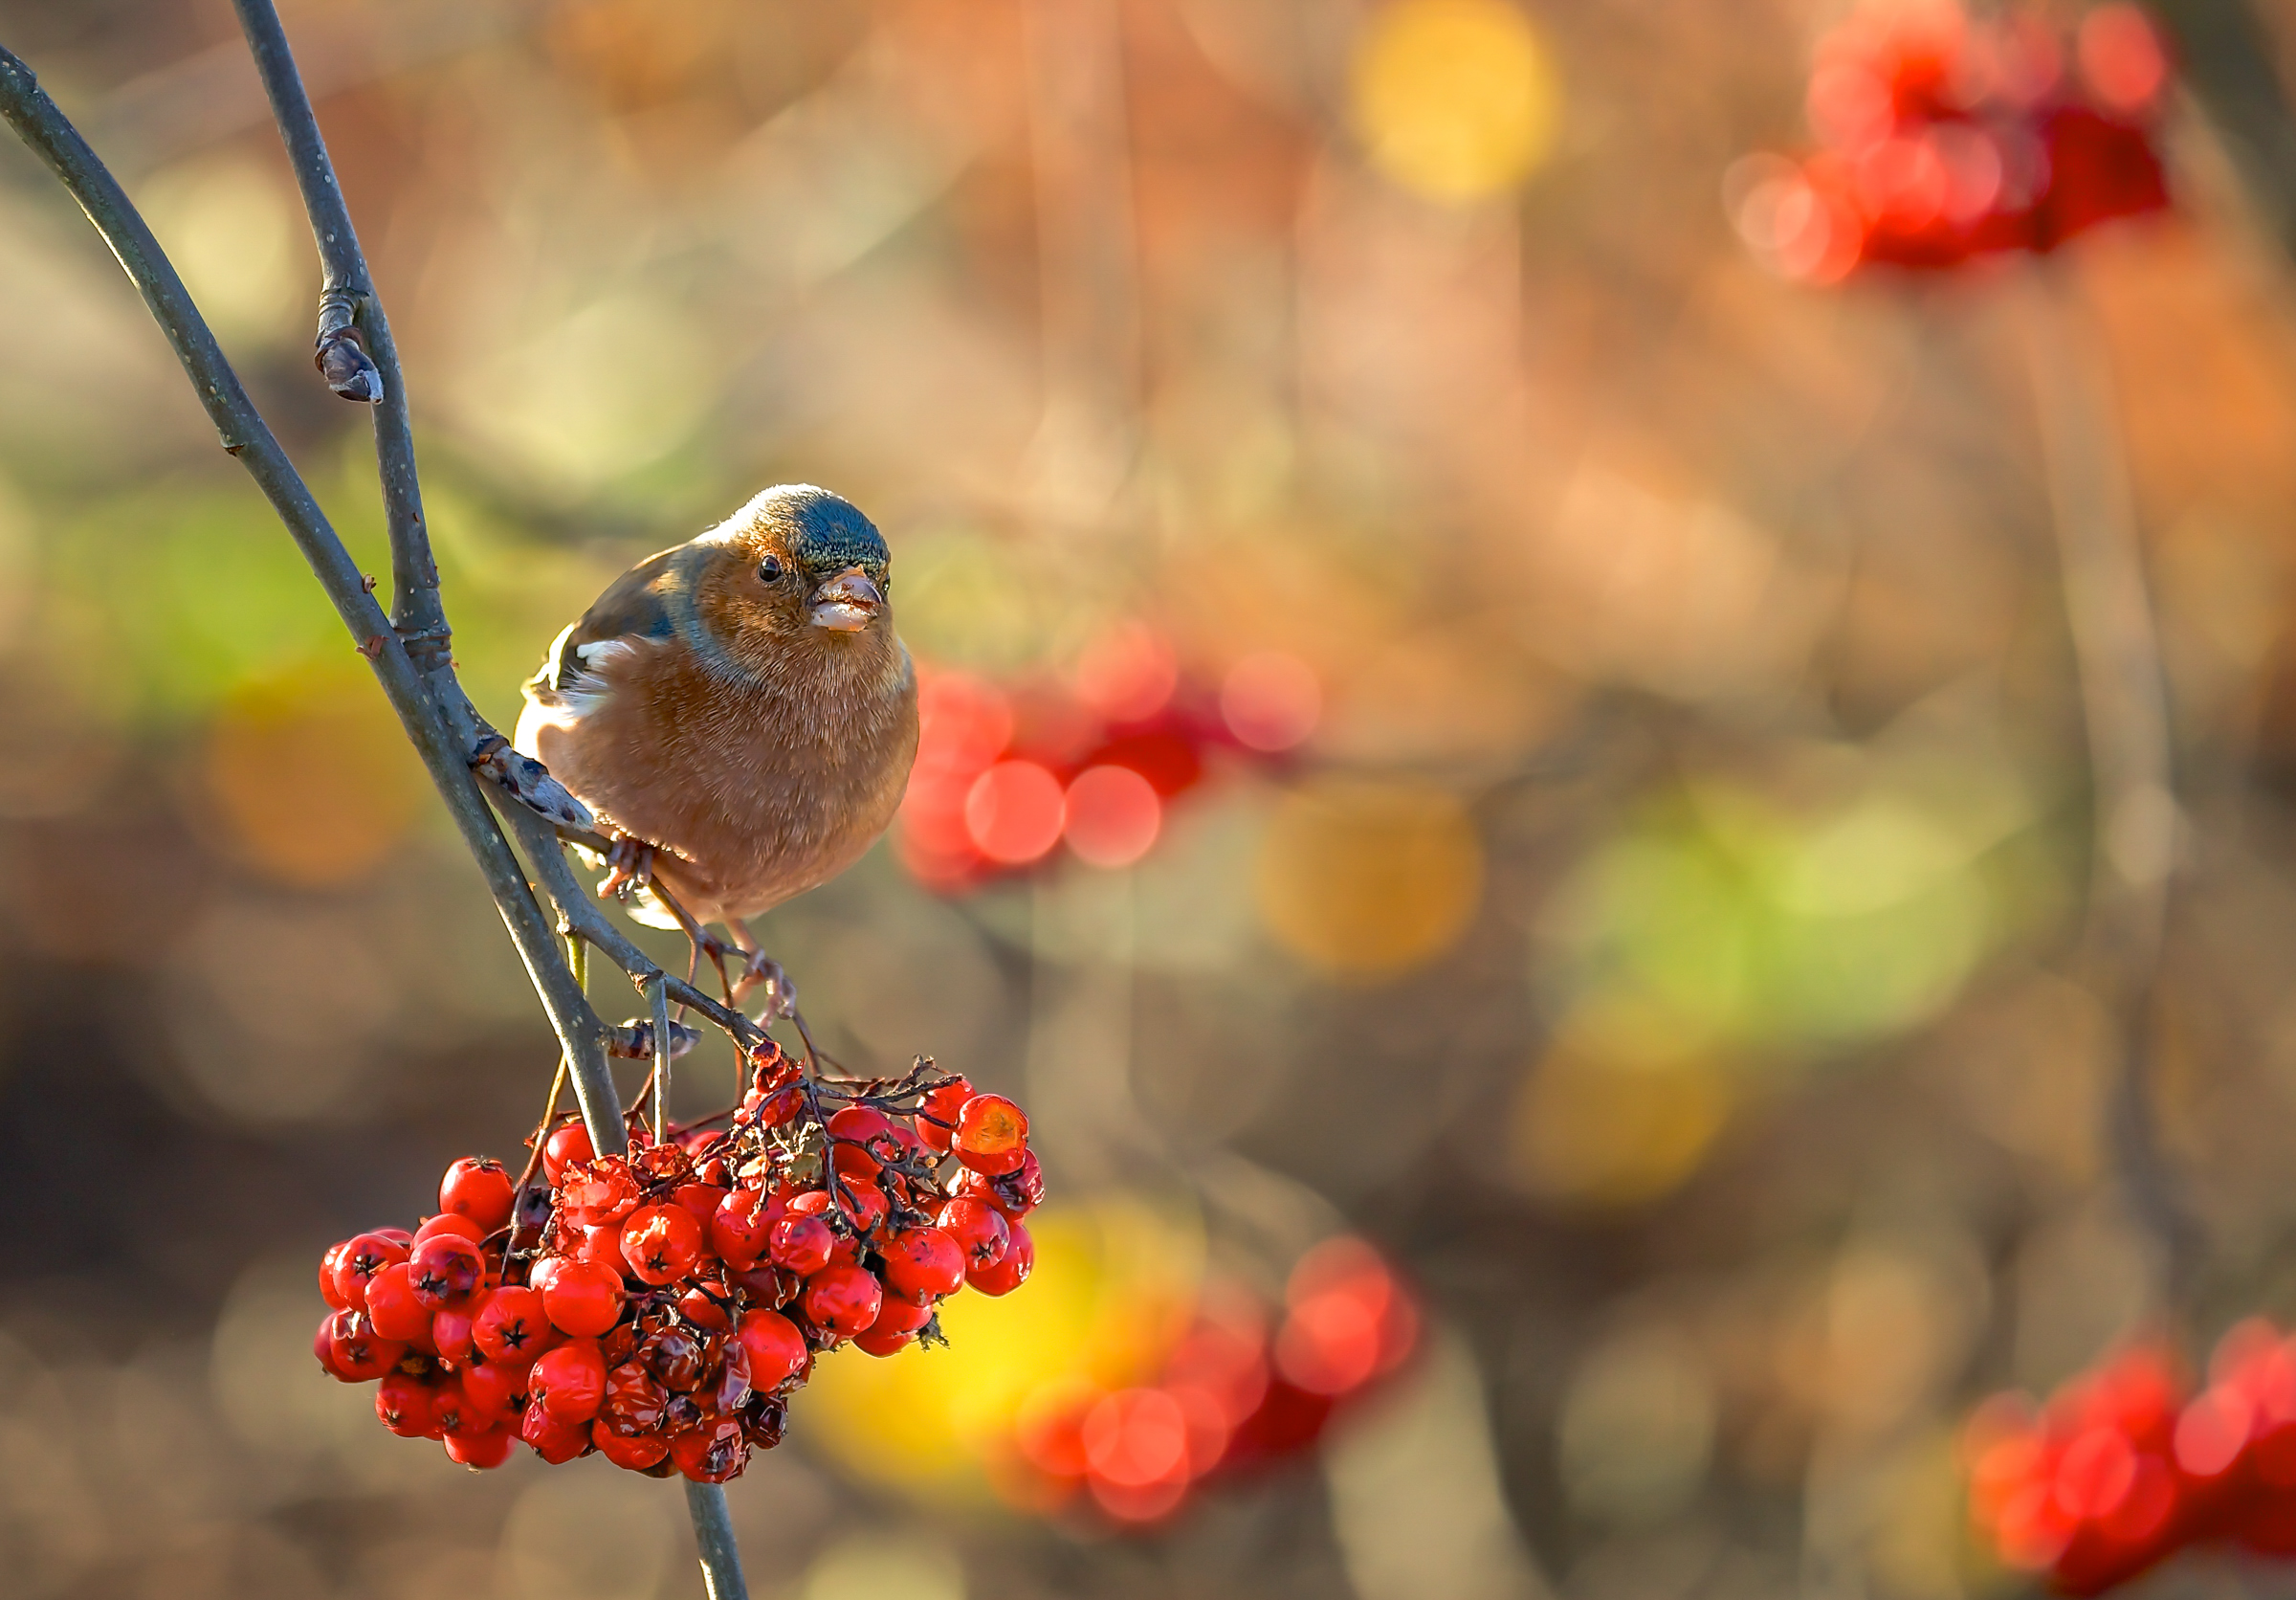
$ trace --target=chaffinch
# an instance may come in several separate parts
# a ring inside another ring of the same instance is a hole
[[[892,623],[888,549],[878,530],[849,501],[817,487],[791,484],[763,491],[718,526],[632,567],[554,641],[541,669],[527,684],[515,747],[541,762],[610,829],[654,849],[651,872],[698,922],[724,922],[745,948],[755,948],[741,921],[822,883],[850,865],[888,826],[901,798],[918,739],[916,670]],[[637,915],[657,926],[675,925],[673,918],[641,891]]]

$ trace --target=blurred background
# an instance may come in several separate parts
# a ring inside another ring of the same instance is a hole
[[[903,635],[940,680],[1089,700],[1116,642],[1207,705],[1274,686],[1282,735],[1214,743],[1129,846],[1006,850],[1027,871],[934,873],[910,835],[765,923],[828,1048],[864,1068],[926,1054],[1030,1107],[1050,1188],[1034,1282],[950,1318],[953,1350],[832,1358],[730,1497],[761,1596],[1164,1595],[1957,1597],[2015,1589],[1967,1529],[1955,1437],[1971,1403],[1999,1387],[2047,1388],[2141,1332],[2203,1344],[2243,1314],[2296,1315],[2296,359],[2285,232],[2296,10],[2208,0],[2160,8],[2181,72],[2157,122],[2173,210],[1951,273],[1794,273],[1755,192],[1812,139],[1803,95],[1832,0],[310,0],[283,8],[404,352],[463,680],[505,727],[539,653],[615,572],[784,479],[835,487],[888,532]],[[0,148],[0,1565],[11,1595],[628,1600],[698,1593],[678,1495],[596,1462],[474,1475],[385,1432],[308,1358],[319,1252],[349,1232],[423,1213],[454,1155],[519,1153],[556,1053],[501,930],[363,665],[84,219],[12,141]],[[0,0],[0,30],[122,176],[361,561],[386,572],[366,426],[309,367],[316,265],[276,137],[223,0]],[[1054,1394],[1143,1382],[1210,1292],[1277,1301],[1300,1253],[1343,1230],[1378,1244],[1419,1299],[1416,1354],[1307,1450],[1203,1491],[1147,1528],[1015,1484],[1012,1444]],[[2171,759],[2106,817],[2090,758],[2115,723],[2067,615],[2065,491],[2086,480],[2137,542],[2152,621],[2114,635],[2166,689]],[[2096,950],[2110,872],[2168,896],[2158,961]],[[2286,1571],[2190,1558],[2151,1581],[2160,1593],[2289,1593]],[[677,1078],[686,1115],[731,1099],[732,1062],[705,1044]],[[2155,1125],[2108,1128],[2133,1062]]]

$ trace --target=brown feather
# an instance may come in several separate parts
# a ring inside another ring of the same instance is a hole
[[[845,633],[807,622],[805,596],[823,574],[803,567],[804,533],[755,500],[723,528],[633,567],[561,638],[532,683],[517,741],[605,820],[668,853],[655,871],[695,915],[718,922],[753,915],[820,883],[850,865],[886,828],[899,803],[917,741],[916,674],[886,607],[864,628]],[[789,582],[764,584],[756,568],[770,554],[799,569]]]

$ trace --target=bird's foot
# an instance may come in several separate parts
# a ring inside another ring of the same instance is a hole
[[[762,989],[765,1002],[759,1020],[794,1019],[797,1015],[797,997],[794,983],[781,964],[757,948],[744,950],[740,976],[736,980],[735,992],[738,1004],[754,989]]]
[[[656,847],[628,834],[616,834],[607,859],[609,875],[599,884],[598,893],[601,899],[610,896],[626,901],[634,889],[651,886]]]

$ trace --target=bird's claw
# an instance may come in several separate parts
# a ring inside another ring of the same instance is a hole
[[[599,885],[598,892],[601,899],[610,896],[627,901],[632,890],[651,885],[655,846],[627,834],[617,834],[607,857],[608,873]]]
[[[781,964],[758,950],[745,951],[740,976],[735,987],[737,1002],[755,989],[762,989],[764,995],[764,1005],[759,1020],[767,1021],[795,1018],[797,1014],[797,996],[794,983]]]

